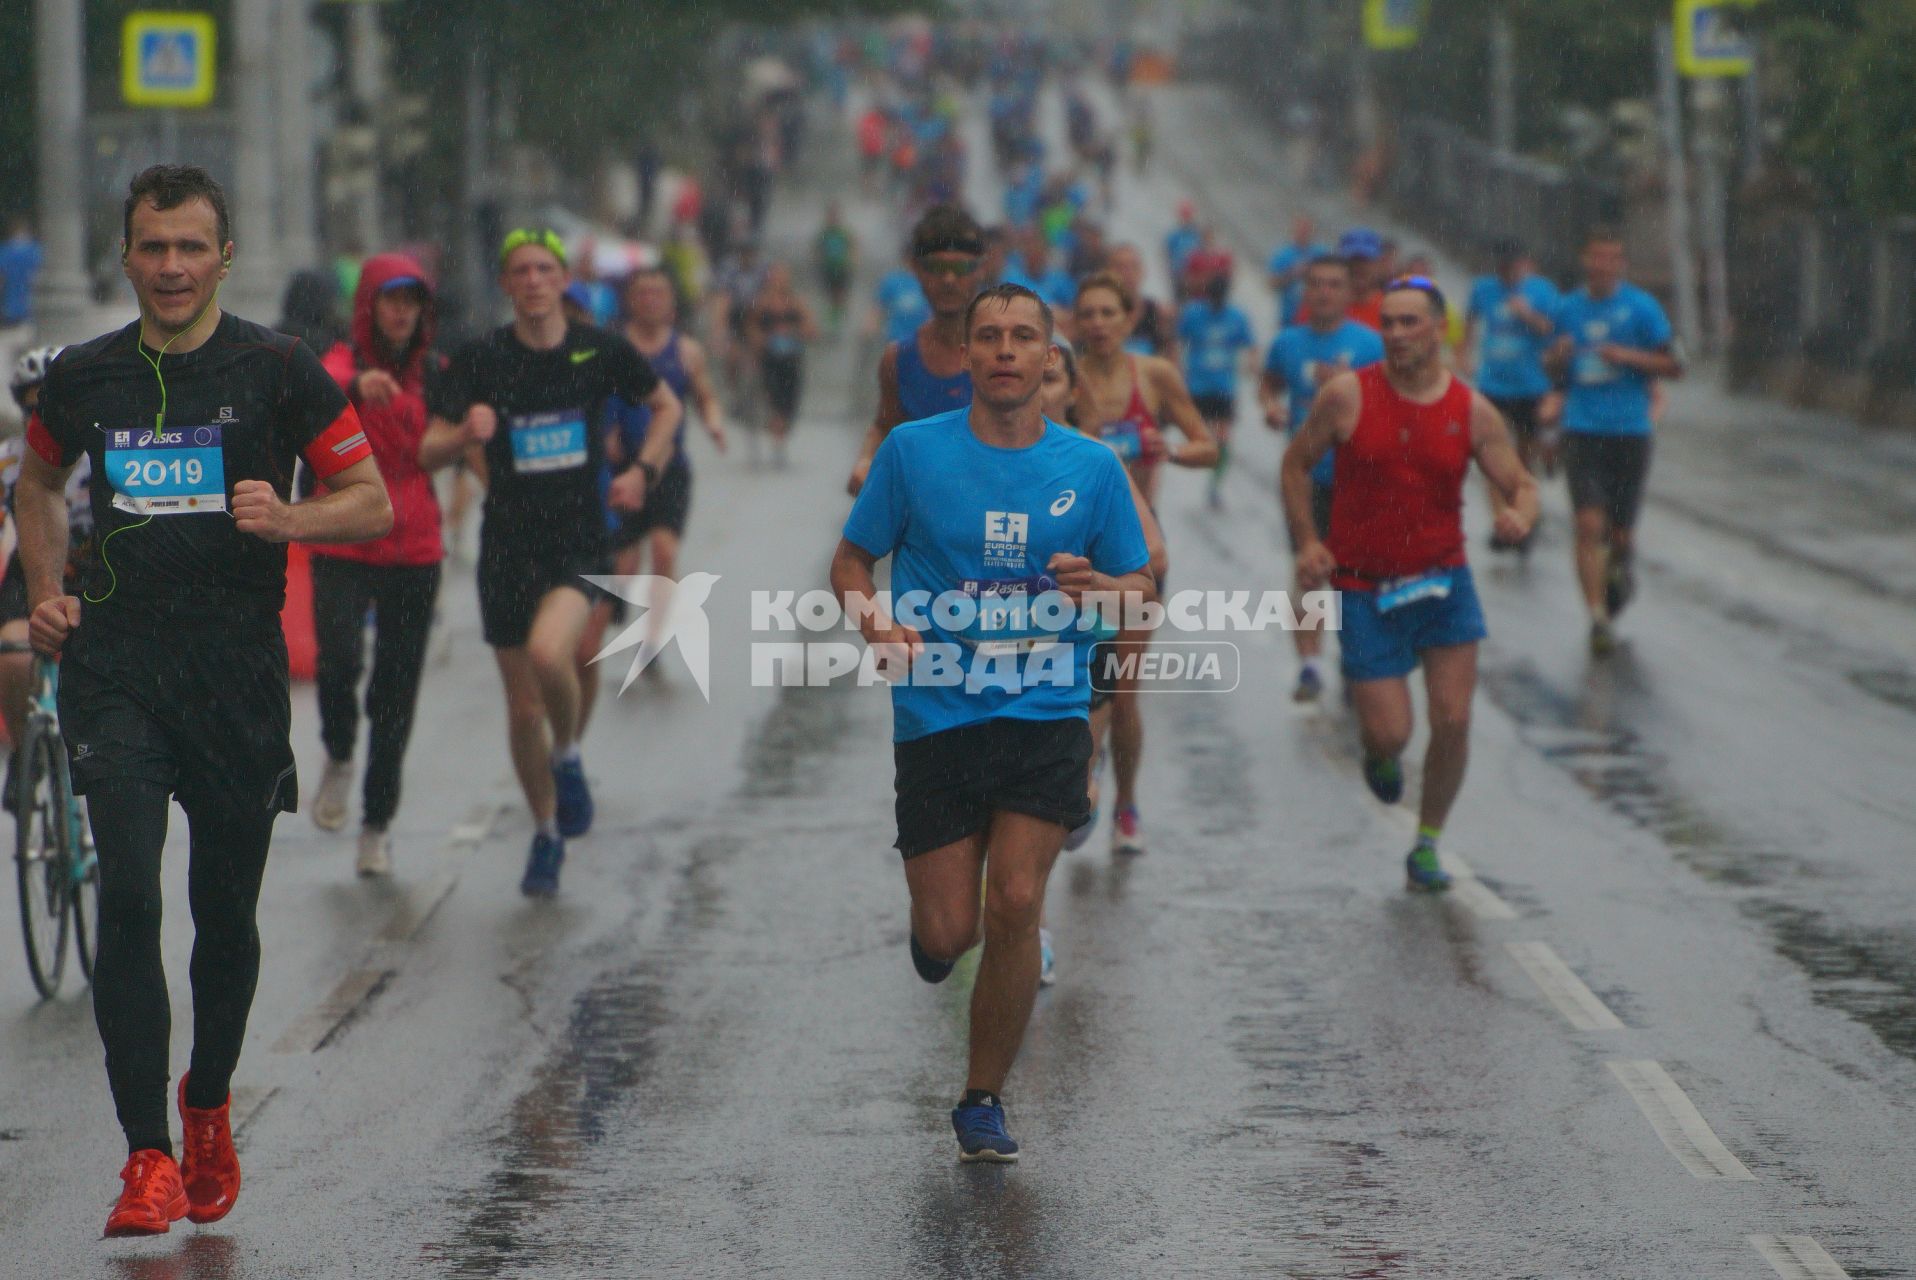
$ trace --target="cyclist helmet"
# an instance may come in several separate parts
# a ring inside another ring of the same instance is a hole
[[[63,348],[58,346],[43,346],[26,350],[17,359],[11,374],[10,385],[15,401],[24,410],[26,393],[44,382],[49,366]]]

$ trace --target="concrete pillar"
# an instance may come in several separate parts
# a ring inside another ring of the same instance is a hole
[[[34,17],[38,163],[37,230],[46,257],[36,285],[35,308],[39,341],[64,343],[87,338],[90,291],[85,269],[86,191],[84,166],[86,156],[83,43],[83,7],[69,0],[36,0]]]
[[[317,235],[316,164],[312,111],[311,17],[309,0],[279,0],[276,48],[279,65],[277,76],[277,155],[281,250],[286,268],[293,270],[319,266],[320,248]]]
[[[230,200],[235,248],[235,266],[223,292],[222,308],[269,326],[276,320],[287,274],[280,246],[276,189],[276,90],[273,79],[279,68],[274,49],[276,29],[274,0],[232,0],[232,32],[236,158]]]

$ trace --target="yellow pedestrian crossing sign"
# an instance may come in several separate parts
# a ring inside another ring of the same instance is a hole
[[[1366,0],[1363,16],[1363,30],[1366,43],[1371,49],[1388,51],[1409,48],[1418,41],[1427,0]]]
[[[138,11],[128,14],[123,25],[122,94],[128,105],[154,107],[201,107],[210,103],[214,97],[215,21],[210,13],[171,11]]]
[[[1676,0],[1674,19],[1675,49],[1679,72],[1686,76],[1737,78],[1751,74],[1753,67],[1753,44],[1740,23],[1738,12],[1752,7],[1760,0]]]

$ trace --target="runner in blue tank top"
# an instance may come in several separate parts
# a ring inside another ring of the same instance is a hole
[[[662,268],[652,267],[635,272],[624,283],[625,335],[646,358],[659,379],[671,387],[688,410],[694,409],[719,452],[727,451],[727,438],[721,403],[713,387],[704,346],[678,329],[676,296],[669,276]],[[677,577],[677,561],[689,510],[693,475],[685,445],[689,412],[681,417],[674,440],[674,453],[640,512],[618,516],[613,528],[614,572],[622,576],[648,572],[670,580]],[[588,721],[597,693],[599,667],[590,661],[600,652],[607,626],[626,617],[626,602],[604,595],[597,602],[579,650],[578,666],[582,688],[581,727]],[[650,424],[650,411],[613,396],[607,402],[606,454],[616,460],[636,457]],[[668,611],[655,606],[649,616],[662,622]],[[649,570],[644,566],[648,549],[651,561]]]
[[[915,226],[910,240],[910,260],[932,314],[910,338],[888,344],[879,364],[879,405],[848,481],[848,492],[858,495],[879,446],[894,427],[906,422],[936,415],[971,404],[971,380],[962,358],[964,313],[975,292],[983,285],[984,233],[975,221],[957,206],[940,205],[928,211]]]

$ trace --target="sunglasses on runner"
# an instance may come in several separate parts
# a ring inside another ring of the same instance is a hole
[[[1447,301],[1442,291],[1431,278],[1421,275],[1406,275],[1395,278],[1385,286],[1384,293],[1407,290],[1418,291],[1432,298],[1436,304],[1439,314],[1447,314]]]
[[[974,274],[980,267],[982,259],[974,257],[960,261],[950,260],[935,260],[922,256],[917,261],[918,268],[927,274],[952,278],[960,278]]]
[[[522,246],[533,245],[544,248],[557,257],[562,266],[567,265],[568,260],[564,242],[557,233],[547,228],[520,228],[512,231],[504,238],[499,253],[499,264],[502,269],[511,253]]]

